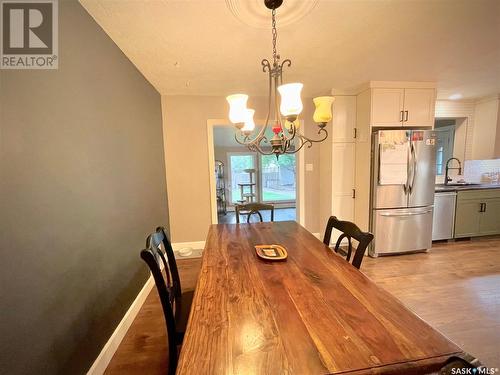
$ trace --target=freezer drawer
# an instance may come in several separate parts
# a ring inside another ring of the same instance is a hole
[[[369,254],[373,256],[418,251],[423,251],[431,248],[432,242],[432,229],[433,207],[428,205],[427,207],[406,209],[372,210],[373,218],[373,231],[375,235],[374,242]]]
[[[456,192],[435,193],[432,236],[432,240],[442,240],[454,238],[455,205],[456,201]]]

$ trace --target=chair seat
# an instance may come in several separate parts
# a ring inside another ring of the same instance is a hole
[[[182,338],[186,329],[187,324],[190,312],[194,294],[194,291],[187,291],[182,293],[181,302],[182,300],[182,307],[179,315],[176,314],[175,319],[176,327],[176,331],[180,340],[182,341]]]

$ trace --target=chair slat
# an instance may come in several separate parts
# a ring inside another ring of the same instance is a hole
[[[347,238],[348,242],[348,249],[346,257],[346,261],[350,262],[353,248],[351,239],[353,238],[359,242],[358,246],[356,247],[352,261],[353,266],[359,269],[361,265],[366,249],[373,239],[374,237],[372,233],[361,231],[357,225],[348,221],[339,221],[336,216],[331,216],[328,221],[325,231],[323,242],[325,245],[330,246],[331,237],[332,231],[334,228],[342,232],[342,233],[337,240],[334,249],[334,251],[338,253],[340,248],[341,243],[344,238]]]
[[[141,251],[141,258],[146,262],[150,269],[153,276],[160,299],[165,317],[169,351],[169,363],[168,374],[175,374],[178,358],[177,345],[181,344],[185,329],[186,316],[189,312],[192,300],[192,293],[191,300],[183,299],[181,284],[174,252],[166,231],[163,227],[158,227],[155,232],[149,235],[146,240],[146,249]],[[164,269],[165,279],[161,270],[161,262]]]
[[[236,222],[240,224],[240,215],[247,215],[247,223],[249,223],[250,218],[252,214],[257,214],[261,222],[263,222],[263,218],[260,211],[264,211],[269,210],[271,213],[271,217],[270,221],[273,222],[274,220],[274,205],[270,204],[258,203],[248,203],[246,204],[239,204],[235,206],[236,216]]]

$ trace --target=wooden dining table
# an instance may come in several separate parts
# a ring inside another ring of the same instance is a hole
[[[406,307],[397,299],[335,253],[300,225],[293,221],[287,222],[211,225],[204,250],[201,269],[176,374],[385,374],[422,374],[439,370],[450,356],[463,354],[462,350]],[[264,261],[257,257],[254,245],[280,244],[287,249],[288,257],[284,262]]]

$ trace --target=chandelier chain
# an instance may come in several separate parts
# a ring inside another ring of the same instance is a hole
[[[272,34],[273,54],[273,62],[275,66],[278,64],[279,59],[279,55],[277,55],[276,45],[277,39],[276,19],[276,9],[272,9]]]
[[[283,0],[265,0],[266,6],[272,10],[272,48],[273,60],[272,65],[268,59],[263,59],[261,62],[263,72],[267,72],[269,80],[268,97],[268,108],[266,120],[264,124],[256,135],[250,135],[254,130],[245,130],[246,123],[238,123],[237,126],[241,131],[240,136],[235,134],[235,139],[237,143],[245,146],[251,151],[255,151],[263,155],[274,155],[278,158],[279,155],[296,153],[304,147],[311,148],[313,144],[322,142],[329,136],[325,128],[326,122],[318,123],[319,129],[318,131],[319,139],[313,139],[309,138],[304,135],[299,133],[295,123],[297,116],[290,116],[285,118],[288,123],[285,134],[284,122],[281,117],[280,104],[278,100],[278,86],[283,85],[282,74],[283,66],[291,67],[291,60],[287,59],[280,63],[280,56],[277,51],[277,47],[276,8],[280,6]],[[269,140],[265,133],[269,129],[272,112],[276,115],[272,128],[274,135]]]

